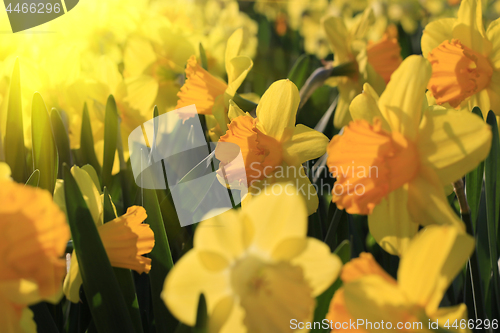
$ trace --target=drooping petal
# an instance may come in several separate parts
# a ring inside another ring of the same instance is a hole
[[[444,18],[431,22],[426,25],[422,36],[421,43],[421,47],[423,56],[427,58],[428,53],[440,45],[443,41],[447,40],[451,40],[452,36],[452,32],[453,26],[456,20],[455,18]]]
[[[489,126],[479,117],[467,110],[459,111],[452,109],[446,109],[435,106],[427,109],[422,120],[419,131],[418,146],[420,154],[422,160],[432,165],[438,176],[443,186],[457,180],[476,167],[479,163],[485,159],[489,152],[491,145],[491,131]]]
[[[251,220],[254,230],[253,244],[262,252],[268,255],[284,240],[295,237],[305,237],[307,228],[307,216],[306,207],[303,198],[299,195],[297,190],[292,186],[285,188],[286,183],[278,183],[279,187],[281,191],[281,195],[277,195],[278,191],[264,190],[244,207],[242,209],[242,213],[246,215]]]
[[[326,244],[314,238],[307,238],[307,243],[306,247],[302,253],[291,261],[292,264],[302,267],[306,281],[307,280],[313,291],[313,296],[317,296],[327,289],[337,278],[340,272],[342,265],[340,258],[336,255],[331,253],[330,249]]]
[[[272,137],[279,141],[289,137],[293,132],[296,120],[296,115],[300,99],[298,90],[296,86],[292,81],[286,79],[274,82],[266,91],[262,97],[257,107],[256,111],[257,117],[259,121],[257,126],[263,133]]]
[[[319,157],[326,153],[326,148],[329,140],[324,134],[299,123],[294,129],[294,133],[290,140],[286,142],[283,146],[284,160],[290,165],[297,165]]]
[[[457,20],[455,22],[452,33],[454,38],[459,39],[463,44],[477,52],[481,53],[485,55],[489,53],[491,49],[491,43],[486,39],[486,35],[483,24],[482,15],[482,5],[481,1],[475,0],[462,0],[459,8]]]
[[[421,225],[440,224],[453,224],[458,228],[464,230],[464,225],[451,208],[446,198],[444,188],[434,170],[424,165],[421,165],[419,175],[408,184],[408,203],[407,208],[410,214],[412,221]]]
[[[196,321],[197,308],[200,294],[203,293],[206,299],[209,316],[220,300],[231,293],[229,275],[227,271],[220,271],[216,272],[207,270],[200,260],[199,252],[195,250],[190,250],[180,259],[172,269],[167,276],[161,296],[171,313],[182,322],[193,327]]]
[[[418,224],[413,222],[410,216],[407,208],[407,204],[409,200],[408,189],[408,185],[404,186],[392,192],[375,207],[372,214],[368,216],[368,221],[370,232],[380,246],[389,253],[395,255],[402,255],[406,250],[412,238],[418,231]]]
[[[412,302],[426,308],[428,313],[432,313],[437,309],[442,298],[447,289],[459,271],[460,271],[474,249],[474,239],[456,227],[448,225],[449,226],[429,226],[418,234],[414,239],[403,257],[402,257],[398,271],[398,283],[401,289]]]
[[[235,30],[228,39],[226,45],[225,56],[225,60],[226,72],[229,74],[230,71],[229,64],[231,60],[239,55],[243,41],[244,33],[243,28],[238,28],[240,29]],[[231,82],[231,80],[228,81]]]
[[[386,89],[379,99],[379,107],[381,112],[393,131],[398,131],[410,140],[414,140],[417,135],[418,126],[420,122],[427,84],[431,76],[432,69],[428,61],[420,56],[414,56],[407,57],[398,69],[394,72]]]

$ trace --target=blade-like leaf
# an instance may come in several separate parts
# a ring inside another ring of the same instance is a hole
[[[54,134],[56,144],[59,158],[58,171],[59,169],[58,176],[62,178],[62,166],[64,162],[69,165],[73,165],[72,160],[70,145],[69,136],[60,113],[57,109],[53,108],[50,115],[52,127]]]
[[[102,186],[110,187],[112,182],[112,171],[117,147],[118,133],[118,116],[116,103],[114,98],[111,94],[108,98],[106,107],[105,116],[104,141],[103,163],[101,176],[102,180]]]
[[[39,183],[40,172],[37,168],[31,175],[25,185],[28,185],[34,187],[38,187]]]
[[[208,63],[206,54],[202,44],[200,42],[199,46],[199,50],[200,54],[201,65],[203,69],[208,70]]]
[[[307,78],[308,73],[310,64],[310,56],[306,54],[302,54],[297,60],[288,74],[288,79],[292,81],[297,87],[299,90],[303,86]]]
[[[100,332],[118,333],[127,332],[134,332],[133,325],[128,313],[125,301],[106,253],[97,229],[79,188],[67,165],[64,165],[63,174],[65,199],[68,219],[82,279],[85,293],[92,315],[94,323]]]
[[[485,162],[485,192],[487,215],[488,237],[491,266],[493,273],[491,284],[493,288],[494,298],[497,305],[500,305],[500,284],[498,266],[498,256],[497,233],[498,210],[500,205],[497,194],[497,186],[500,186],[498,182],[498,161],[500,153],[500,147],[498,127],[495,114],[490,110],[487,117],[487,123],[491,126],[492,132],[492,144],[490,152]]]
[[[88,108],[85,102],[82,117],[82,121],[80,143],[80,162],[82,165],[86,164],[90,164],[95,170],[100,177],[101,171],[101,167],[99,163],[95,152],[93,136]]]
[[[57,177],[58,167],[58,154],[49,115],[43,99],[39,93],[35,93],[33,97],[32,108],[32,135],[33,169],[38,169],[40,172],[39,187],[53,193]]]
[[[113,267],[114,272],[122,293],[124,297],[128,312],[133,323],[136,332],[143,332],[141,319],[137,297],[133,278],[131,270],[123,268]],[[109,194],[105,186],[103,193],[103,222],[106,223],[116,218],[115,211]]]
[[[28,173],[28,169],[26,163],[24,139],[24,133],[22,111],[20,75],[19,60],[17,59],[14,66],[10,84],[10,90],[7,115],[7,122],[4,145],[5,158],[6,162],[11,168],[11,175],[14,180],[21,183],[25,181]]]
[[[151,292],[156,328],[156,332],[168,332],[172,330],[175,320],[166,307],[160,296],[163,289],[165,279],[168,273],[173,266],[173,261],[167,237],[163,223],[163,220],[156,193],[154,190],[144,189],[143,192],[144,207],[148,215],[146,221],[150,226],[154,233],[155,237],[155,245],[149,256],[152,260],[152,267],[149,275],[151,287]]]
[[[207,333],[208,331],[208,321],[207,306],[205,296],[202,294],[200,294],[198,305],[196,321],[195,325],[193,328],[192,332],[195,333]]]

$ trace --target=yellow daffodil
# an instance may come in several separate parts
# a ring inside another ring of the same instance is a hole
[[[353,120],[344,130],[343,134],[333,137],[328,148],[328,167],[337,181],[332,191],[333,200],[340,209],[345,209],[348,213],[367,215],[370,231],[378,243],[391,254],[401,254],[417,231],[419,225],[453,223],[462,229],[462,223],[451,209],[445,196],[444,186],[462,177],[477,166],[488,154],[491,144],[491,130],[479,117],[467,111],[459,111],[436,106],[424,108],[425,90],[431,74],[431,67],[428,61],[419,56],[409,56],[394,73],[384,93],[379,97],[367,83],[364,87],[364,92],[353,100],[350,109]]]
[[[148,273],[151,268],[151,259],[141,256],[150,252],[154,245],[154,235],[148,224],[141,223],[147,218],[146,212],[143,207],[133,206],[128,208],[125,214],[110,221],[103,221],[103,199],[98,190],[92,177],[85,169],[75,166],[70,170],[78,185],[98,230],[102,242],[112,266],[116,267],[132,269],[140,273]],[[82,280],[75,251],[73,250],[69,272],[64,281],[64,293],[69,300],[75,303],[79,302],[79,290],[82,283]],[[64,188],[61,180],[58,180],[54,196],[54,200],[64,211],[66,208],[64,197]]]
[[[301,321],[312,320],[315,304],[314,297],[320,294],[335,281],[342,265],[340,259],[330,251],[327,245],[316,239],[306,237],[307,227],[307,213],[303,199],[297,195],[282,194],[258,197],[240,210],[232,210],[203,221],[198,225],[194,238],[194,248],[185,254],[176,264],[166,278],[162,297],[172,314],[185,324],[195,325],[198,301],[201,293],[205,295],[209,317],[209,332],[235,333],[242,332],[290,332],[290,319]]]
[[[463,0],[460,5],[457,18],[440,19],[427,25],[424,31],[421,42],[423,55],[432,63],[432,75],[428,85],[428,88],[438,104],[448,104],[455,108],[464,107],[470,111],[473,107],[479,106],[485,116],[490,109],[500,116],[500,20],[493,21],[485,32],[482,17],[482,0]]]
[[[3,180],[11,180],[11,171],[10,167],[7,163],[3,162],[0,162],[0,181]]]
[[[33,321],[33,314],[28,306],[45,300],[54,303],[58,303],[62,296],[61,285],[65,272],[65,261],[62,259],[70,233],[64,214],[53,201],[50,192],[2,179],[0,183],[0,308],[0,323],[1,331],[7,333],[36,332],[36,325]]]
[[[332,300],[327,318],[338,326],[345,322],[363,320],[364,324],[358,332],[402,331],[407,332],[434,332],[437,326],[429,327],[430,323],[438,323],[442,329],[447,323],[450,328],[456,321],[467,320],[467,308],[465,304],[444,308],[438,307],[448,287],[463,267],[474,248],[474,239],[453,226],[434,226],[425,227],[411,242],[407,252],[401,259],[397,275],[397,281],[383,270],[370,253],[361,253],[360,257],[352,260],[342,268],[341,276],[344,286],[337,291]],[[457,332],[472,332],[466,328],[460,328]],[[383,321],[384,328],[379,327]]]
[[[356,17],[354,24],[348,30],[343,18],[329,16],[323,21],[323,26],[334,54],[333,66],[345,65],[350,64],[351,68],[351,73],[345,76],[333,78],[328,81],[336,85],[339,92],[339,98],[334,117],[334,126],[340,128],[347,124],[351,119],[348,108],[353,98],[361,92],[363,84],[367,82],[371,84],[379,94],[382,92],[392,73],[401,63],[400,48],[395,37],[388,34],[378,42],[367,44],[364,40],[373,20],[373,9],[369,8]]]
[[[195,104],[199,114],[212,115],[212,110],[217,97],[222,96],[226,103],[232,98],[254,64],[249,57],[245,56],[239,55],[243,42],[243,29],[237,29],[230,37],[227,42],[225,57],[225,64],[228,80],[227,84],[201,67],[195,56],[191,56],[186,67],[186,81],[178,94],[179,99],[177,103],[176,109],[190,105]]]
[[[295,125],[297,111],[299,103],[299,92],[294,83],[286,79],[274,82],[263,95],[257,107],[255,119],[238,108],[237,104],[231,103],[229,114],[231,121],[225,135],[220,138],[219,142],[230,142],[239,146],[242,153],[247,182],[249,193],[260,193],[267,185],[283,182],[291,182],[296,186],[306,199],[309,214],[314,213],[319,205],[316,190],[311,184],[302,167],[302,163],[320,157],[325,153],[328,142],[328,138],[321,133],[301,124]],[[240,181],[241,170],[227,176],[229,184]],[[223,162],[229,162],[222,158],[220,151],[216,151],[216,156]]]

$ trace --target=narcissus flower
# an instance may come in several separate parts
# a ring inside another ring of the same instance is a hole
[[[65,274],[65,261],[62,259],[70,233],[64,214],[53,201],[49,192],[44,190],[27,186],[6,180],[0,180],[0,326],[3,332],[9,333],[20,332],[36,332],[36,325],[32,320],[33,315],[28,306],[45,300],[56,303],[62,298],[61,284]]]
[[[384,93],[379,97],[367,83],[364,87],[365,92],[355,98],[349,109],[354,120],[344,129],[343,134],[334,137],[328,147],[328,164],[330,171],[337,180],[332,191],[333,200],[340,209],[345,209],[348,213],[367,215],[370,231],[378,243],[391,254],[401,254],[417,231],[419,225],[453,223],[462,229],[462,223],[450,207],[445,195],[444,186],[460,178],[473,169],[487,156],[491,145],[491,130],[479,117],[467,111],[459,111],[438,106],[424,108],[425,90],[431,74],[431,67],[427,60],[419,56],[409,56],[394,73]]]
[[[243,30],[238,28],[231,36],[227,42],[225,57],[225,62],[226,72],[228,76],[228,83],[212,75],[200,65],[195,56],[191,56],[186,67],[186,81],[178,94],[179,99],[177,103],[176,109],[190,105],[195,104],[199,114],[212,115],[212,110],[216,100],[219,96],[223,96],[222,100],[227,102],[232,98],[252,67],[254,62],[248,57],[239,55],[243,42]]]
[[[245,165],[240,167],[246,174],[249,193],[259,193],[266,186],[272,183],[283,182],[291,182],[297,187],[307,200],[308,211],[310,215],[315,212],[318,206],[318,200],[316,191],[305,174],[302,163],[320,157],[325,153],[329,138],[319,132],[301,124],[295,125],[297,111],[299,103],[299,92],[294,83],[286,79],[274,82],[264,94],[256,109],[256,119],[240,110],[236,104],[231,103],[229,114],[231,121],[225,135],[220,138],[219,142],[230,142],[236,144],[240,147]],[[228,184],[236,183],[241,172],[236,172],[232,174],[227,174]],[[223,162],[229,162],[220,157],[221,153],[219,148],[215,155]]]
[[[457,18],[440,19],[427,25],[424,31],[421,42],[423,54],[432,63],[432,74],[428,87],[435,99],[437,104],[449,103],[453,108],[464,107],[469,110],[478,105],[485,115],[490,109],[500,116],[500,20],[493,21],[485,32],[482,17],[482,5],[481,0],[463,0],[460,5]]]
[[[70,170],[77,183],[97,227],[102,242],[112,266],[131,269],[136,271],[140,274],[149,272],[151,268],[151,259],[141,256],[150,252],[154,246],[154,235],[148,224],[141,223],[147,218],[146,212],[143,207],[135,206],[129,207],[124,215],[118,217],[111,221],[103,221],[103,199],[91,176],[83,169],[75,166]],[[72,252],[71,263],[69,272],[64,281],[64,293],[69,300],[75,303],[79,302],[79,290],[82,283],[82,280],[75,251]],[[65,210],[64,193],[64,188],[62,185],[62,181],[58,180],[54,196],[56,203]]]
[[[352,69],[349,75],[332,78],[328,82],[336,85],[339,92],[339,98],[334,117],[334,127],[340,128],[347,124],[351,119],[349,112],[349,105],[355,96],[361,93],[363,84],[367,82],[371,84],[380,95],[385,87],[384,78],[380,75],[390,76],[390,74],[377,73],[374,67],[385,70],[392,65],[388,64],[395,61],[392,57],[399,50],[399,46],[390,39],[382,46],[372,45],[370,54],[367,54],[367,45],[364,38],[373,20],[373,12],[370,7],[356,18],[355,23],[348,30],[343,18],[330,16],[323,21],[323,26],[329,42],[334,54],[334,60],[331,66],[336,66],[350,64]]]
[[[195,325],[199,297],[202,292],[206,299],[209,318],[209,332],[233,333],[240,332],[289,332],[291,318],[301,321],[312,321],[315,304],[315,297],[323,292],[336,280],[342,264],[336,255],[331,253],[327,245],[316,239],[306,237],[307,229],[307,212],[302,196],[282,194],[269,196],[259,196],[240,210],[231,210],[204,221],[198,225],[194,238],[194,248],[185,254],[176,264],[166,278],[162,297],[172,314],[185,324]]]
[[[407,251],[401,259],[397,275],[397,281],[383,270],[370,253],[361,253],[360,257],[352,260],[343,267],[341,277],[344,284],[334,295],[326,318],[338,326],[345,322],[363,320],[365,325],[356,332],[375,332],[397,330],[407,332],[435,332],[429,328],[429,318],[434,324],[437,320],[441,326],[447,323],[451,326],[456,321],[467,320],[467,308],[465,304],[444,308],[438,307],[447,289],[468,259],[474,248],[474,239],[453,226],[427,226],[413,239]],[[466,328],[460,328],[457,332],[471,332]],[[383,321],[384,329],[379,326]],[[371,328],[367,323],[371,322]]]

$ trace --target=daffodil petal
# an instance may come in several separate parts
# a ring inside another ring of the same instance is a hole
[[[396,285],[389,283],[383,278],[377,275],[369,275],[355,280],[344,285],[344,291],[345,303],[348,311],[354,319],[362,319],[373,323],[378,322],[392,323],[395,328],[398,322],[406,322],[410,306],[404,294],[400,291]]]
[[[483,24],[482,15],[482,5],[481,1],[473,0],[462,0],[458,11],[457,18],[453,27],[453,38],[459,39],[461,43],[477,52],[485,54],[485,53],[489,52],[488,48],[491,49],[491,43],[486,40],[486,35]]]
[[[489,55],[489,59],[492,66],[496,69],[500,69],[500,18],[492,22],[489,26],[486,32],[487,39],[492,42],[492,49]]]
[[[245,315],[245,311],[239,303],[235,302],[233,305],[229,316],[222,327],[220,333],[246,332],[247,330],[244,324]]]
[[[232,98],[240,86],[250,70],[253,66],[253,62],[252,59],[246,56],[240,56],[232,58],[226,65],[228,78],[228,87],[225,92]]]
[[[243,212],[252,222],[254,229],[254,233],[253,244],[264,253],[272,253],[275,248],[283,241],[289,238],[302,237],[306,236],[307,226],[307,213],[305,204],[303,198],[296,192],[298,192],[293,186],[285,187],[286,183],[273,184],[281,189],[281,195],[277,195],[278,192],[266,188],[243,208]]]
[[[392,130],[400,133],[412,141],[416,138],[424,101],[427,84],[431,76],[432,69],[430,63],[425,59],[420,56],[413,55],[405,59],[397,70],[392,75],[391,79],[379,100],[379,106],[380,110],[389,124]]]
[[[262,126],[261,131],[279,141],[280,142],[286,129],[292,133],[295,126],[296,115],[300,99],[298,90],[294,83],[287,79],[274,82],[266,91],[259,102],[256,111],[257,117],[259,120],[258,126]]]
[[[240,116],[242,116],[249,115],[243,111],[233,100],[230,100],[229,103],[228,118],[231,120]]]
[[[363,119],[367,121],[373,125],[373,118],[378,117],[382,122],[382,128],[387,131],[391,131],[389,125],[383,116],[379,108],[377,103],[378,97],[373,89],[369,84],[365,84],[363,93],[360,94],[353,99],[349,108],[351,116],[353,120]]]
[[[348,32],[344,22],[343,18],[330,16],[323,20],[323,27],[327,37],[329,43],[335,55],[335,62],[338,64],[349,61],[351,51],[349,46],[347,42]]]
[[[241,217],[237,211],[233,210],[230,210],[201,222],[197,228],[194,238],[194,246],[201,251],[209,251],[214,252],[224,257],[230,262],[242,254],[245,249],[243,240],[244,234],[244,226],[241,220]]]
[[[337,87],[339,92],[338,101],[334,116],[334,127],[339,129],[348,124],[352,120],[351,116],[349,112],[349,106],[354,97],[361,93],[361,86],[356,82],[347,78],[343,81],[339,82]]]
[[[431,22],[426,25],[422,35],[421,44],[422,53],[424,57],[427,57],[428,53],[437,47],[444,41],[452,39],[452,34],[453,26],[456,20],[455,18],[445,18]]]
[[[491,145],[491,131],[488,125],[479,117],[467,110],[459,111],[452,109],[445,109],[441,107],[429,107],[423,117],[419,131],[419,135],[418,146],[421,158],[432,166],[436,172],[443,186],[459,179],[467,173],[477,167],[478,164],[485,159],[489,152]]]
[[[80,300],[79,294],[80,288],[83,282],[82,277],[79,271],[79,267],[77,257],[74,250],[71,256],[71,260],[70,269],[64,280],[63,287],[63,291],[67,299],[74,303],[78,303]]]
[[[435,172],[427,166],[422,165],[419,175],[409,183],[408,190],[408,210],[414,222],[424,226],[432,224],[453,224],[464,231],[464,225],[451,208],[446,198],[444,188]]]
[[[8,164],[4,162],[0,162],[0,180],[10,180],[11,178],[11,170]]]
[[[229,275],[227,271],[222,271],[216,272],[207,270],[203,265],[199,258],[198,251],[194,250],[189,250],[176,264],[172,269],[167,276],[161,296],[171,313],[182,322],[193,327],[196,321],[197,308],[200,294],[203,293],[206,299],[208,312],[210,314],[221,299],[230,294],[230,286]]]
[[[408,212],[407,205],[409,199],[407,185],[405,185],[392,192],[376,206],[371,215],[368,216],[368,221],[370,232],[380,246],[389,253],[395,255],[402,255],[406,250],[412,238],[418,231],[418,224],[413,222]]]
[[[337,278],[342,267],[342,263],[338,256],[332,253],[326,244],[314,238],[307,238],[307,246],[303,252],[298,256],[291,260],[291,264],[301,266],[305,277],[313,291],[313,296],[317,296],[327,289]]]
[[[294,129],[293,137],[285,143],[283,147],[285,160],[288,164],[293,165],[301,164],[305,162],[319,157],[326,153],[326,148],[329,141],[327,137],[322,133],[301,124],[298,124]]]
[[[449,225],[445,226],[437,226],[433,225],[427,227],[416,236],[400,262],[398,273],[398,284],[400,288],[413,303],[425,307],[428,313],[432,313],[436,311],[443,296],[450,284],[461,269],[473,251],[474,247],[474,239],[454,226]]]
[[[440,308],[434,313],[430,316],[433,322],[437,321],[442,324],[440,326],[444,325],[449,319],[449,323],[454,323],[455,321],[460,322],[463,320],[467,321],[468,318],[467,307],[464,303],[451,307]],[[472,331],[466,326],[464,329],[459,324],[459,328],[455,331],[458,333],[468,333]]]
[[[243,42],[243,38],[244,34],[243,28],[238,28],[240,29],[235,30],[228,39],[226,44],[225,59],[226,71],[228,74],[230,70],[228,65],[232,59],[238,56]]]
[[[137,110],[142,113],[151,112],[152,107],[158,93],[159,85],[157,81],[153,77],[146,75],[134,76],[136,77],[127,78],[125,81],[127,92],[127,97],[123,100],[128,103],[132,108]]]
[[[93,180],[86,171],[76,166],[71,168],[71,172],[75,179],[89,210],[96,225],[102,224],[102,221],[100,221],[100,216],[103,209],[101,200],[99,192],[94,184]]]

